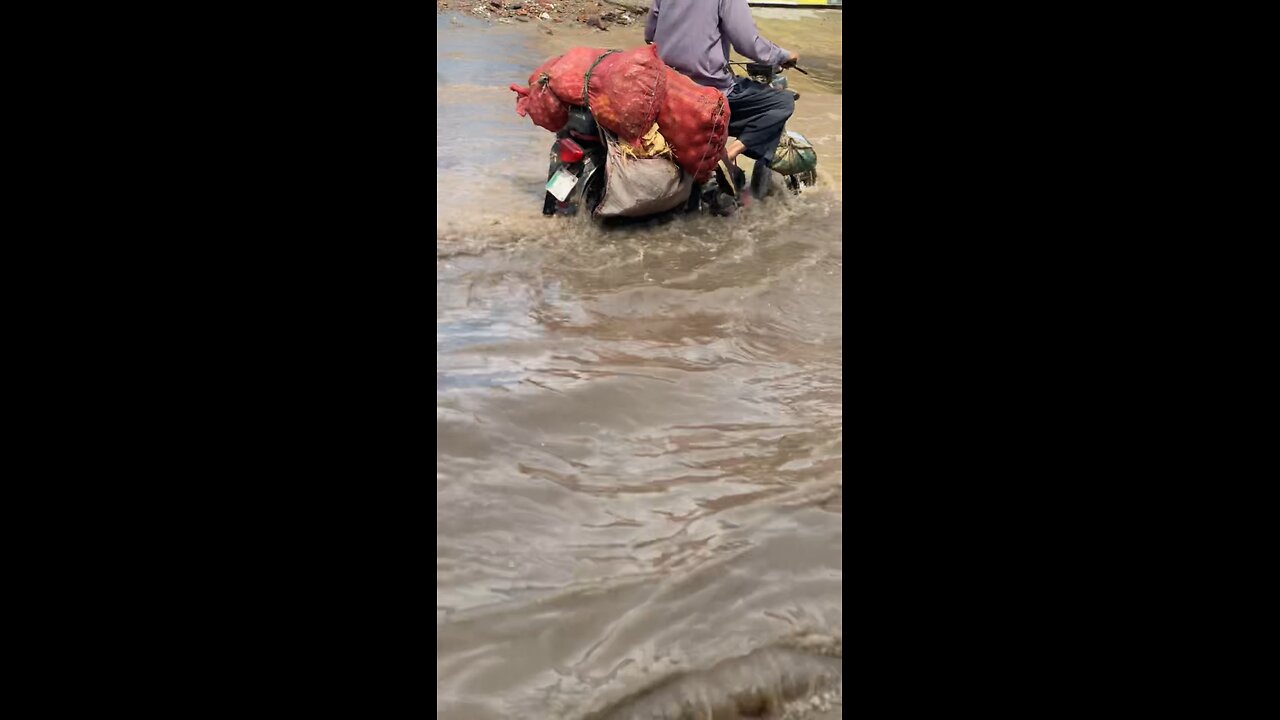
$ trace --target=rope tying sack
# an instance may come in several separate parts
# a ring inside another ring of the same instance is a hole
[[[656,121],[666,87],[665,66],[652,46],[630,50],[605,52],[601,55],[593,55],[592,61],[585,62],[579,84],[586,94],[586,105],[599,123],[613,132],[626,143],[635,146]]]
[[[589,96],[589,87],[591,75],[602,60],[612,54],[619,53],[622,51],[615,49],[611,49],[600,55],[591,65],[584,75],[584,80],[582,96],[582,105],[590,111]]]
[[[722,96],[718,99],[716,110],[712,120],[712,130],[716,127],[723,116],[727,100]],[[697,166],[702,168],[713,145],[711,141],[703,145],[703,151]],[[722,155],[724,150],[722,143],[718,153]]]

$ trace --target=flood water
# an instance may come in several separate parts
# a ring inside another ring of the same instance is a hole
[[[677,718],[840,718],[842,707],[842,103],[839,11],[754,11],[763,35],[799,53],[810,77],[787,73],[801,97],[788,127],[804,134],[818,149],[820,185],[798,197],[773,197],[730,218],[696,217],[603,230],[586,218],[545,218],[540,213],[552,135],[515,114],[510,82],[522,84],[541,61],[576,45],[631,48],[643,44],[641,24],[601,31],[555,25],[550,36],[535,23],[506,25],[449,13],[437,16],[437,520],[437,717],[450,720]]]

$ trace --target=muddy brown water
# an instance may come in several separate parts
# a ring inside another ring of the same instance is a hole
[[[437,718],[452,720],[508,718],[834,718],[842,711],[842,173],[839,13],[756,10],[762,34],[799,53],[810,77],[788,74],[801,97],[789,126],[807,136],[819,151],[820,186],[797,197],[774,197],[731,218],[691,217],[604,230],[584,218],[544,218],[540,213],[551,134],[515,115],[510,82],[522,83],[541,61],[572,46],[633,47],[642,43],[641,25],[604,32],[555,25],[548,36],[535,23],[506,25],[449,13],[437,16],[437,521]]]

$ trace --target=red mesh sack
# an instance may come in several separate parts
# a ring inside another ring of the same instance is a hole
[[[539,83],[530,87],[528,107],[529,115],[535,124],[553,132],[561,130],[568,123],[568,106],[554,94],[546,83]]]
[[[517,94],[516,105],[516,112],[520,117],[524,117],[528,115],[529,89],[513,83],[508,87]]]
[[[572,105],[581,106],[585,105],[583,94],[586,73],[600,56],[606,53],[604,49],[585,47],[575,47],[556,59],[546,71],[550,78],[550,88],[562,101]]]
[[[536,125],[554,132],[559,131],[568,121],[568,108],[554,93],[550,88],[548,71],[561,57],[552,57],[530,75],[528,88],[522,88],[513,83],[509,88],[517,93],[516,108],[517,114],[523,117],[528,114]]]
[[[542,75],[550,75],[552,69],[564,56],[553,56],[547,60],[532,72],[528,79],[528,85],[531,87],[535,85]]]
[[[726,97],[715,88],[699,86],[687,77],[668,67],[665,69],[666,91],[657,116],[660,131],[672,149],[677,163],[699,182],[704,182],[710,177],[724,150],[730,113]]]
[[[604,57],[590,70],[588,97],[590,110],[598,122],[625,142],[634,143],[652,127],[656,120],[667,91],[666,65],[658,58],[656,46],[650,45],[628,51],[612,53]]]

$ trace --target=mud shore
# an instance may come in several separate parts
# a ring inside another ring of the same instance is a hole
[[[580,24],[604,30],[616,25],[629,26],[644,22],[648,4],[647,0],[437,0],[437,12],[451,11],[464,12],[480,18],[506,23]]]

